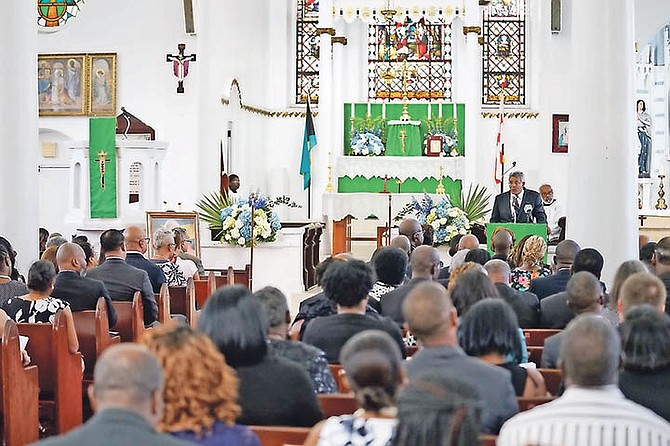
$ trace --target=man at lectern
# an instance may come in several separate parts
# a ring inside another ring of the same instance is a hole
[[[509,176],[509,191],[496,196],[490,221],[492,223],[546,223],[547,219],[541,198],[539,193],[535,191],[526,189],[524,175],[521,171],[514,171]]]

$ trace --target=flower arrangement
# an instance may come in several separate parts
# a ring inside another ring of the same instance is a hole
[[[443,141],[443,150],[446,156],[458,156],[458,136],[453,119],[440,117],[424,121],[427,129],[427,133],[423,143],[424,153],[427,153],[427,137],[440,137]]]
[[[254,223],[253,240],[254,244],[265,242],[270,242],[275,240],[278,232],[281,228],[281,224],[277,216],[272,210],[273,202],[265,197],[257,196],[252,196],[248,198],[240,200],[225,208],[221,211],[220,218],[222,228],[220,238],[221,242],[239,246],[251,246],[252,238],[251,230],[252,208],[253,202],[253,217]]]
[[[381,138],[381,129],[378,127],[370,130],[365,128],[363,131],[355,131],[351,140],[351,149],[350,154],[360,156],[381,156],[386,150]]]
[[[434,230],[434,237],[433,242],[435,246],[448,244],[452,238],[458,234],[467,234],[470,228],[470,221],[466,213],[461,209],[452,205],[447,196],[436,202],[427,194],[420,201],[415,198],[398,214],[399,219],[411,214],[415,215],[421,224],[428,224],[432,226]]]

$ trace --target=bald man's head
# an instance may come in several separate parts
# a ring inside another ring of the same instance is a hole
[[[431,282],[422,282],[413,288],[403,302],[403,315],[412,334],[425,345],[433,345],[451,343],[455,345],[457,341],[456,335],[457,323],[456,311],[444,287],[439,284]]]
[[[479,241],[477,237],[471,234],[469,234],[462,237],[459,242],[459,250],[466,249],[475,249],[479,247]]]
[[[511,271],[508,263],[502,260],[498,259],[493,259],[485,263],[484,267],[493,283],[502,283],[509,284]]]
[[[89,388],[89,395],[94,402],[96,412],[111,408],[120,408],[140,413],[153,425],[162,417],[162,401],[163,373],[160,365],[154,355],[144,346],[132,343],[124,343],[107,348],[97,361],[94,372],[94,385]]]
[[[571,267],[577,254],[581,249],[579,245],[575,241],[566,239],[557,244],[554,258],[554,262],[558,268],[567,267]]]
[[[413,278],[421,278],[433,280],[436,280],[439,274],[440,268],[440,259],[439,254],[435,248],[423,245],[414,249],[411,255],[410,264]]]
[[[407,237],[410,241],[412,248],[423,245],[423,231],[420,223],[416,219],[408,218],[402,221],[399,226],[399,233]]]
[[[491,242],[491,246],[494,251],[496,255],[501,255],[508,256],[513,246],[513,241],[512,234],[507,230],[501,230],[494,233]]]
[[[598,279],[592,274],[585,271],[574,273],[567,284],[566,290],[568,306],[578,315],[584,313],[599,313],[602,308],[603,298],[603,292],[602,287]]]
[[[631,309],[643,304],[648,304],[653,306],[662,312],[665,310],[666,294],[666,290],[662,281],[653,274],[645,272],[639,272],[631,275],[624,281],[619,294],[619,314],[623,321],[625,314]]]
[[[411,250],[411,246],[410,239],[406,236],[401,234],[391,239],[390,247],[401,248],[409,257]]]
[[[140,252],[143,254],[147,252],[148,248],[148,241],[146,237],[146,233],[144,229],[138,226],[130,226],[125,229],[124,234],[124,239],[127,252],[128,251],[135,251]]]
[[[74,271],[78,273],[82,273],[86,270],[87,262],[86,256],[81,246],[75,243],[65,243],[60,246],[56,254],[56,259],[60,271]]]

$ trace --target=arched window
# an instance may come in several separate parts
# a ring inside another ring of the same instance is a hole
[[[76,16],[84,4],[84,0],[37,0],[37,23],[40,31],[50,32],[60,30],[68,21]]]

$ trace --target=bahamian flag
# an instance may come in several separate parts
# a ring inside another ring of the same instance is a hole
[[[107,118],[91,118],[89,122],[89,146],[90,194],[90,218],[117,218],[116,160],[115,136],[116,132],[116,117]]]
[[[305,126],[300,169],[300,173],[303,177],[303,188],[306,189],[311,185],[311,151],[317,144],[317,142],[314,125],[309,103],[308,99],[307,105]]]

